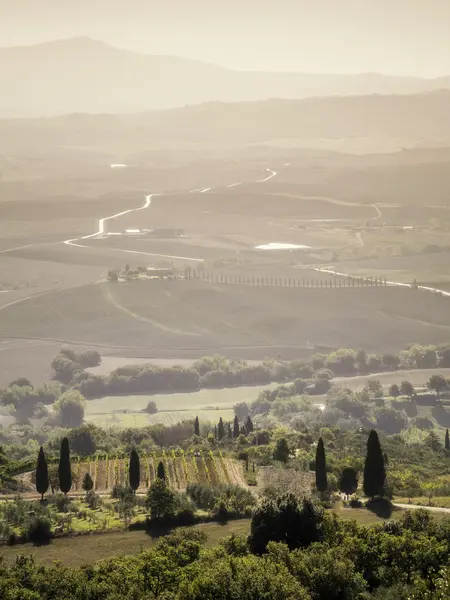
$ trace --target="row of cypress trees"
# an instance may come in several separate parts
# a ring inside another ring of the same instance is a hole
[[[377,432],[373,428],[370,432],[367,443],[367,450],[364,467],[363,485],[363,489],[366,496],[372,499],[376,496],[383,494],[386,481],[386,458],[383,454],[381,446]],[[323,493],[327,491],[328,487],[325,450],[322,438],[319,438],[316,453],[315,469],[316,477],[316,487],[319,492]]]
[[[63,438],[61,442],[58,472],[59,488],[65,495],[69,492],[72,486],[72,476],[69,443],[67,438]],[[36,470],[36,489],[43,500],[44,494],[48,491],[49,485],[49,478],[48,467],[43,448],[41,445],[38,455]],[[140,461],[139,456],[136,450],[132,449],[130,454],[129,463],[129,486],[135,493],[140,485]],[[157,477],[162,480],[166,479],[164,464],[160,461],[157,468]]]
[[[237,439],[240,434],[247,435],[254,430],[252,419],[249,415],[242,426],[239,425],[239,421],[237,416],[235,416],[232,426],[231,422],[224,423],[221,416],[218,423],[214,429],[214,437],[220,441],[225,438],[232,439]],[[200,425],[198,415],[194,421],[194,435],[200,436]]]
[[[66,437],[62,439],[60,449],[60,455],[58,467],[58,477],[60,490],[65,494],[69,492],[72,486],[72,473],[71,468],[69,442]],[[36,491],[41,494],[41,499],[43,500],[44,494],[48,491],[49,485],[49,478],[48,467],[43,448],[41,445],[38,456],[36,471]]]

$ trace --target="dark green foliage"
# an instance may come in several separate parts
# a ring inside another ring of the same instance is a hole
[[[409,398],[415,395],[415,391],[414,387],[411,382],[405,380],[401,382],[400,388],[400,392],[401,394],[406,396]]]
[[[425,443],[432,451],[437,453],[441,451],[442,449],[442,443],[439,437],[434,431],[435,430],[431,430],[428,435],[425,441]]]
[[[223,500],[230,516],[245,516],[250,514],[252,508],[256,503],[256,498],[250,491],[239,486],[229,484],[224,485],[188,484],[186,491],[190,498],[198,508],[205,510],[212,510]]]
[[[223,422],[222,417],[220,417],[217,430],[217,438],[219,441],[225,438],[225,430]]]
[[[63,494],[59,493],[49,497],[49,503],[55,504],[56,508],[58,512],[65,513],[69,512],[71,504],[70,498]]]
[[[83,490],[86,492],[93,490],[94,484],[92,479],[89,473],[87,472],[86,472],[83,479],[82,486]]]
[[[375,414],[378,428],[388,434],[393,434],[400,433],[402,430],[407,428],[408,420],[403,410],[398,410],[391,408],[384,407],[375,411]]]
[[[94,454],[97,448],[96,438],[100,436],[102,432],[98,427],[90,423],[74,429],[70,430],[67,436],[69,440],[70,446],[73,452],[82,456],[90,456]]]
[[[55,379],[64,384],[70,384],[76,374],[82,371],[82,367],[71,359],[61,353],[55,357],[51,364],[53,370],[55,374],[54,377]]]
[[[55,405],[55,409],[57,409],[60,423],[63,427],[70,428],[79,427],[82,425],[84,417],[84,412],[85,398],[81,395],[79,391],[74,390],[70,390],[62,394]]]
[[[14,387],[12,386],[22,387],[26,387],[33,388],[33,386],[29,379],[28,379],[24,377],[19,377],[19,378],[11,382],[8,387]]]
[[[228,439],[232,439],[233,435],[233,430],[232,432],[231,423],[229,422],[227,422],[227,437]]]
[[[389,389],[389,395],[395,398],[397,398],[399,395],[400,397],[400,389],[398,385],[399,384],[392,384]]]
[[[427,384],[428,388],[435,391],[438,397],[442,391],[448,389],[448,383],[446,379],[442,375],[438,374],[433,374],[430,378]]]
[[[311,500],[305,498],[299,503],[297,498],[291,494],[285,494],[274,501],[268,500],[264,501],[262,505],[256,509],[251,522],[251,530],[249,538],[249,545],[252,552],[259,555],[266,551],[268,543],[272,541],[286,543],[290,550],[297,548],[305,548],[314,542],[320,541],[323,537],[322,526],[324,519],[323,509],[314,505]]]
[[[157,478],[151,485],[147,493],[146,501],[146,505],[150,512],[151,519],[159,520],[160,519],[169,519],[175,514],[175,494],[170,489],[162,478]]]
[[[151,599],[185,600],[447,600],[450,581],[449,522],[437,523],[427,511],[406,512],[400,521],[391,521],[371,527],[358,526],[355,522],[331,518],[306,501],[300,504],[290,495],[260,506],[255,515],[249,546],[244,537],[232,535],[222,540],[217,548],[208,549],[203,546],[206,540],[205,534],[194,530],[179,530],[156,541],[152,547],[133,556],[117,556],[78,568],[64,568],[60,565],[45,567],[30,556],[18,556],[14,562],[0,561],[0,598],[7,600],[86,600]],[[3,503],[0,510],[15,508],[22,514],[27,514],[27,502]],[[26,535],[34,518],[18,523]],[[272,505],[272,525],[267,524],[268,509]],[[44,528],[44,534],[33,538],[40,543],[46,537]],[[45,510],[39,503],[31,506],[37,511]],[[253,546],[259,554],[253,555],[249,553]],[[157,506],[168,505],[158,499]],[[47,518],[40,511],[39,518]],[[166,525],[174,523],[171,517]]]
[[[35,516],[30,522],[27,528],[26,534],[27,540],[36,545],[41,545],[46,544],[50,542],[52,536],[51,531],[51,523],[49,519],[45,517],[41,516]]]
[[[59,486],[61,491],[65,494],[69,492],[72,486],[72,475],[71,468],[70,455],[69,442],[67,438],[63,438],[61,442],[60,453],[60,457],[58,471]]]
[[[316,450],[315,471],[316,483],[316,487],[319,492],[323,493],[327,491],[328,487],[327,475],[326,468],[326,460],[324,444],[322,439],[320,436]]]
[[[117,484],[113,486],[111,496],[113,499],[117,499],[124,503],[134,504],[135,500],[134,492],[130,487]]]
[[[447,427],[445,435],[445,450],[450,450],[450,443],[449,430]]]
[[[286,438],[282,438],[277,441],[273,456],[274,460],[286,463],[289,459],[290,452],[288,444]]]
[[[139,456],[135,448],[133,448],[130,453],[129,468],[129,480],[130,488],[135,492],[139,488],[140,482],[140,463]]]
[[[36,472],[36,489],[39,494],[41,494],[41,498],[43,499],[44,495],[47,491],[49,487],[49,483],[48,468],[44,452],[41,445],[39,452],[37,461]]]
[[[386,477],[386,473],[383,454],[377,433],[373,428],[370,432],[367,444],[367,451],[364,468],[364,479],[363,486],[364,492],[368,497],[372,498],[383,493]]]
[[[240,432],[239,423],[237,415],[235,415],[233,425],[233,438],[236,439],[239,437]]]
[[[217,519],[219,522],[224,523],[228,521],[229,517],[229,513],[226,502],[222,498],[218,503],[213,509],[212,513],[213,517]]]
[[[98,351],[89,350],[77,354],[76,357],[77,362],[84,368],[95,367],[101,364],[101,357]]]
[[[200,428],[198,416],[195,417],[194,426],[194,435],[200,436]]]
[[[162,480],[165,481],[166,477],[164,464],[161,460],[158,464],[157,471],[157,478]]]
[[[90,509],[94,510],[96,509],[100,506],[101,502],[101,497],[97,494],[95,493],[93,489],[92,489],[86,493],[86,502]]]
[[[339,488],[340,492],[347,495],[347,496],[355,493],[357,489],[358,485],[358,479],[356,470],[350,467],[347,467],[343,469],[339,482]]]
[[[245,422],[245,427],[246,435],[250,434],[253,430],[253,423],[251,418],[249,414]]]
[[[226,557],[216,560],[213,564],[205,562],[201,569],[192,569],[182,583],[176,596],[177,600],[309,600],[309,595],[298,580],[291,574],[286,566],[271,562],[264,562],[253,556],[240,556],[233,558]]]
[[[156,404],[154,401],[150,400],[147,405],[147,407],[142,411],[150,414],[155,414],[158,412]]]

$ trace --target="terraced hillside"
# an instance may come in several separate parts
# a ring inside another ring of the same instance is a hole
[[[138,492],[145,492],[155,479],[159,462],[163,463],[168,484],[174,491],[184,491],[189,483],[199,483],[215,485],[220,484],[232,484],[245,486],[241,465],[234,460],[223,457],[220,452],[216,454],[210,453],[197,456],[186,454],[182,451],[163,451],[163,454],[152,454],[140,457],[140,478],[141,484]],[[89,473],[94,483],[94,490],[98,492],[110,491],[115,484],[128,485],[128,459],[109,456],[103,459],[93,458],[87,461],[74,461],[73,466],[73,492],[82,491],[82,481],[85,473]]]

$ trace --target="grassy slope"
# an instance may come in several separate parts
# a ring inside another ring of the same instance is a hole
[[[159,351],[162,357],[176,353],[180,357],[229,349],[236,356],[242,348],[251,349],[255,358],[286,349],[299,349],[313,343],[335,346],[366,347],[371,350],[386,351],[404,346],[408,342],[436,342],[448,339],[450,328],[448,299],[406,289],[389,288],[333,289],[262,288],[247,286],[210,284],[199,281],[153,283],[147,282],[128,285],[95,285],[39,297],[31,301],[11,306],[0,314],[3,334],[36,337],[49,337],[86,343],[110,345],[122,349],[126,348]],[[395,328],[395,339],[391,334]]]
[[[1,555],[7,561],[13,561],[18,554],[33,555],[40,564],[50,565],[59,560],[66,566],[76,566],[117,555],[136,554],[151,547],[156,540],[142,531],[122,531],[89,536],[89,544],[84,536],[56,539],[49,546],[35,547],[29,544],[9,547],[4,545],[1,550]],[[207,523],[193,526],[195,530],[203,531],[207,536],[206,546],[213,546],[217,544],[219,539],[233,533],[240,535],[245,535],[249,532],[250,524],[250,518],[235,521],[231,521],[225,525],[220,525],[216,523]],[[385,520],[364,509],[351,509],[337,508],[333,510],[342,519],[355,519],[359,524],[370,525],[381,522]],[[392,519],[399,519],[404,511],[398,510],[392,513]],[[438,519],[446,518],[444,514],[433,514],[433,518]]]
[[[253,402],[262,390],[275,385],[221,389],[203,389],[197,392],[188,393],[145,395],[115,396],[92,400],[87,403],[85,414],[86,420],[103,426],[108,425],[123,426],[135,423],[139,426],[160,423],[168,425],[197,416],[204,421],[218,421],[220,417],[226,420],[234,418],[233,406],[239,402]],[[140,412],[146,407],[149,400],[155,401],[159,413],[152,415]]]
[[[88,540],[85,536],[55,539],[49,546],[34,547],[30,544],[9,547],[5,546],[1,548],[0,554],[6,560],[13,560],[19,554],[33,555],[42,564],[50,565],[55,561],[61,561],[66,566],[76,566],[117,555],[136,554],[151,547],[156,540],[143,531],[121,531],[89,536]],[[195,530],[203,531],[207,536],[207,546],[215,546],[220,538],[229,535],[233,532],[237,534],[247,534],[249,530],[250,520],[244,519],[236,521],[232,521],[225,525],[220,525],[216,523],[208,523],[192,526]]]

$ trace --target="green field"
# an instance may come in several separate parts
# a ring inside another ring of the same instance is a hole
[[[105,533],[87,536],[83,535],[56,539],[46,546],[36,547],[29,544],[22,544],[14,546],[3,546],[0,550],[0,556],[7,561],[12,561],[19,555],[33,555],[39,564],[51,565],[56,561],[61,561],[64,566],[77,566],[118,555],[137,554],[151,547],[156,540],[143,531],[115,531],[110,533]],[[250,518],[241,520],[231,521],[224,525],[216,523],[206,523],[193,526],[193,529],[204,532],[207,536],[206,546],[212,547],[217,544],[220,539],[233,533],[240,535],[245,535],[249,532],[250,524]],[[359,523],[365,525],[370,525],[382,522],[386,520],[365,509],[352,509],[339,506],[332,510],[340,517],[347,520],[354,519]],[[390,519],[398,520],[404,514],[404,510],[394,510]],[[440,520],[448,516],[443,513],[433,513],[433,518]]]
[[[85,412],[85,420],[100,426],[137,427],[159,423],[169,425],[185,420],[191,420],[198,416],[201,421],[218,422],[220,417],[226,421],[231,421],[234,417],[233,407],[236,403],[245,402],[249,403],[256,399],[261,391],[277,384],[270,385],[217,389],[203,389],[196,392],[168,394],[117,396],[109,396],[99,399],[88,401]],[[152,415],[142,412],[150,400],[155,402],[159,412]]]
[[[416,497],[412,497],[410,503],[414,505],[426,506],[430,506],[442,508],[450,509],[450,497],[446,496],[440,496],[432,497],[430,505],[429,497],[421,496]],[[394,498],[394,502],[399,503],[408,504],[410,499],[403,497],[398,496]]]
[[[49,379],[50,344],[92,347],[106,355],[190,359],[217,353],[225,356],[261,360],[268,356],[286,359],[301,359],[310,355],[315,344],[325,347],[361,347],[370,352],[396,352],[409,343],[443,343],[448,341],[450,328],[449,298],[403,288],[296,288],[225,285],[193,280],[122,285],[103,284],[83,286],[35,297],[25,302],[14,303],[0,311],[1,332],[9,351],[3,352],[0,385],[5,385],[15,377],[27,376],[35,383]],[[308,278],[302,267],[291,265],[287,277]],[[254,272],[250,267],[247,276]]]
[[[423,369],[401,370],[350,377],[337,377],[332,380],[334,384],[342,388],[349,388],[355,391],[361,391],[366,385],[368,380],[378,380],[386,388],[395,383],[400,385],[401,382],[405,380],[409,381],[416,387],[426,387],[426,383],[433,374],[440,373],[446,377],[450,377],[450,369],[443,368],[443,369],[436,368],[434,369]]]
[[[55,539],[47,546],[36,547],[29,544],[24,544],[13,546],[3,546],[0,550],[0,556],[8,561],[14,560],[17,555],[33,555],[40,564],[50,565],[59,560],[66,566],[75,566],[119,555],[136,554],[151,547],[157,541],[144,531],[121,531],[87,536],[85,535]],[[224,525],[216,523],[206,523],[193,526],[193,529],[204,532],[207,536],[207,546],[213,546],[217,544],[219,539],[233,533],[245,535],[249,532],[250,519],[243,519],[230,522]]]

